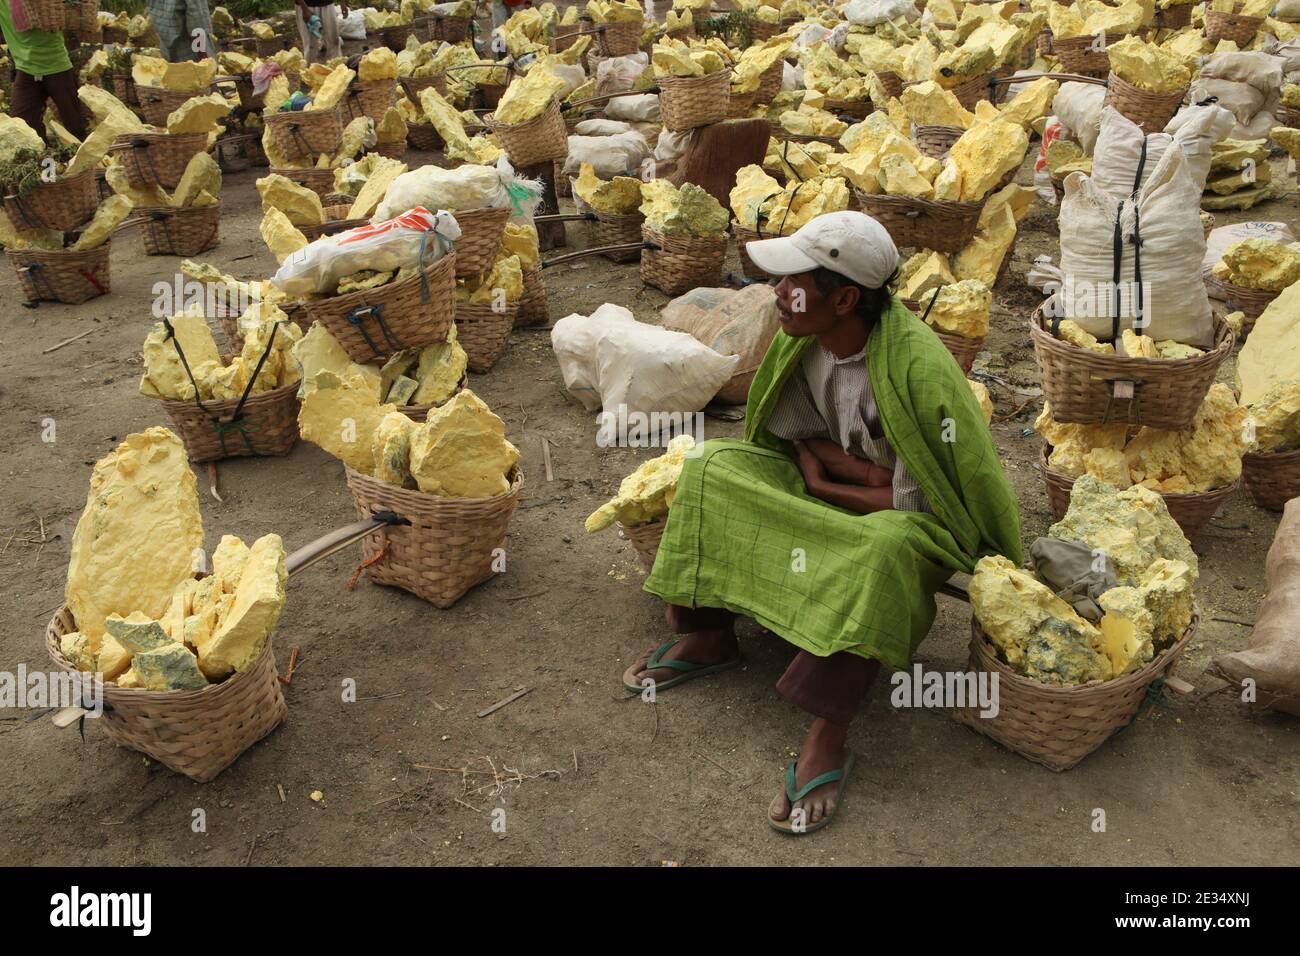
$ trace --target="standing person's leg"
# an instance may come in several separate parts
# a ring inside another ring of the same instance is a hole
[[[342,51],[339,18],[337,14],[337,7],[332,3],[314,10],[322,19],[322,34],[323,58],[327,60],[342,56]]]
[[[36,132],[44,138],[45,132],[43,118],[46,100],[46,91],[42,82],[29,74],[15,69],[10,110],[12,115],[23,120]]]
[[[321,59],[320,41],[309,31],[306,20],[303,15],[303,8],[296,5],[295,10],[296,22],[304,58],[308,65],[317,62]]]
[[[207,0],[184,0],[185,12],[184,20],[186,37],[188,44],[188,59],[198,60],[216,56],[209,10]],[[197,44],[195,40],[196,31],[201,31],[201,39]]]
[[[79,84],[76,68],[45,77],[43,81],[45,92],[53,102],[64,127],[79,139],[84,139],[87,133],[87,120],[77,93]]]
[[[789,702],[813,715],[815,719],[802,747],[795,768],[794,790],[798,791],[819,775],[844,768],[849,755],[846,744],[849,727],[860,708],[865,694],[879,672],[881,662],[843,651],[823,658],[801,650],[777,684],[778,693]],[[817,787],[799,799],[791,801],[785,789],[773,802],[769,811],[770,818],[777,823],[789,823],[793,809],[802,810],[802,824],[810,828],[834,814],[843,780],[835,780]]]

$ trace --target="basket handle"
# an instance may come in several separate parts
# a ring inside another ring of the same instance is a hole
[[[617,97],[637,95],[657,95],[662,91],[658,85],[641,90],[630,90],[604,94],[576,101],[561,103],[560,108],[563,112],[585,105],[602,101],[606,101]]]
[[[598,217],[593,213],[578,213],[574,214],[550,214],[533,217],[533,223],[554,223],[572,221],[596,221]]]
[[[541,262],[540,268],[545,268],[571,261],[609,252],[628,252],[639,250],[661,248],[655,244],[647,241],[619,244],[598,247],[593,247],[588,249],[566,254]]]
[[[409,520],[391,511],[378,511],[371,516],[330,532],[301,547],[288,556],[286,560],[287,575],[291,578],[297,573],[340,551],[378,529],[389,525],[410,525]]]

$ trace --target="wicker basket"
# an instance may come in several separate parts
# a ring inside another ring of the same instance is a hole
[[[277,35],[269,38],[254,37],[254,51],[257,57],[265,59],[288,48],[290,44],[289,37],[282,35]]]
[[[995,88],[992,84],[993,74],[985,74],[971,79],[951,88],[950,92],[956,97],[964,108],[973,112],[977,103],[981,100],[993,101],[995,96]]]
[[[856,121],[865,120],[874,110],[874,106],[869,98],[855,99],[840,99],[826,98],[822,108],[840,117],[849,117]]]
[[[239,398],[205,402],[202,409],[193,401],[161,401],[163,408],[183,442],[191,463],[200,463],[238,457],[288,455],[299,438],[298,417],[300,404],[297,395],[299,383],[295,383],[250,396],[239,410]],[[239,418],[233,418],[238,409]]]
[[[855,189],[854,194],[864,212],[878,220],[887,230],[897,246],[932,250],[945,253],[957,253],[975,236],[984,203],[921,199],[914,197],[868,194]]]
[[[740,261],[743,275],[747,278],[758,282],[766,282],[773,281],[779,278],[768,273],[758,267],[749,256],[746,248],[749,242],[779,236],[779,232],[764,233],[742,225],[737,221],[733,219],[731,223],[731,232],[736,242],[738,257]]]
[[[30,250],[26,251],[8,250],[7,257],[14,267],[26,302],[50,301],[73,305],[82,303],[111,291],[110,262],[110,239],[97,248],[84,251],[58,250],[50,251]]]
[[[1181,5],[1157,9],[1155,15],[1155,24],[1158,29],[1178,30],[1190,25],[1192,8],[1193,4],[1179,4]]]
[[[432,410],[443,405],[461,391],[468,387],[468,375],[463,375],[457,386],[450,396],[438,402],[415,405],[401,405],[397,406],[400,411],[413,421],[418,422],[423,422],[427,420],[428,413]]]
[[[701,77],[661,77],[656,81],[660,89],[659,95],[662,125],[670,131],[680,132],[720,122],[727,118],[729,89],[731,72],[726,69]]]
[[[304,157],[314,158],[322,153],[335,154],[341,148],[344,123],[341,110],[337,107],[333,109],[278,112],[264,115],[264,121],[281,151],[289,160]]]
[[[775,97],[782,89],[784,66],[786,62],[782,59],[778,59],[775,63],[761,74],[759,84],[755,96],[755,102],[759,104],[770,104]]]
[[[395,106],[397,98],[396,91],[397,85],[395,80],[385,80],[365,81],[355,80],[349,89],[344,101],[346,112],[346,120],[350,121],[364,116],[373,119],[376,124],[382,121],[388,109]]]
[[[1108,76],[1105,104],[1112,106],[1121,114],[1140,127],[1145,135],[1162,132],[1182,104],[1187,92],[1187,87],[1172,93],[1150,93],[1128,83],[1111,71]]]
[[[666,519],[658,519],[648,523],[630,526],[616,521],[619,534],[631,542],[644,569],[648,572],[652,571],[655,559],[666,524]]]
[[[877,71],[876,76],[882,85],[888,97],[892,98],[896,98],[900,97],[904,86],[902,78],[899,74],[893,71]]]
[[[461,43],[468,37],[469,33],[471,18],[467,17],[445,16],[435,14],[431,16],[430,35],[430,40],[441,40],[451,44]]]
[[[1246,337],[1253,326],[1254,322],[1281,292],[1271,291],[1240,286],[1220,279],[1212,274],[1205,276],[1205,285],[1210,295],[1225,302],[1228,312],[1242,311],[1248,322],[1243,323],[1242,338]]]
[[[269,168],[269,174],[282,176],[299,185],[308,188],[323,198],[334,192],[334,169],[296,168]]]
[[[973,618],[968,670],[997,675],[999,708],[996,716],[980,717],[978,706],[955,709],[954,718],[1028,759],[1055,771],[1069,770],[1136,718],[1154,683],[1169,675],[1197,629],[1200,614],[1194,612],[1193,621],[1180,639],[1139,669],[1112,680],[1073,686],[1050,685],[1022,676],[998,659],[997,651]]]
[[[938,125],[917,125],[914,130],[913,138],[920,152],[935,159],[942,159],[965,131],[959,127]]]
[[[384,45],[396,53],[401,53],[405,48],[407,39],[414,34],[414,28],[412,24],[408,23],[383,28],[380,32]]]
[[[984,344],[985,338],[972,339],[945,332],[932,327],[937,336],[957,362],[963,373],[968,374]]]
[[[39,182],[25,194],[5,197],[4,208],[11,222],[19,228],[48,229],[65,232],[74,231],[92,218],[99,205],[98,187],[94,169],[89,169],[70,177],[62,177],[51,183]]]
[[[448,608],[473,587],[492,578],[495,553],[504,546],[509,524],[523,488],[523,474],[517,467],[513,470],[510,489],[506,493],[485,499],[443,498],[417,491],[399,488],[346,468],[347,483],[362,519],[381,511],[392,511],[411,523],[403,525],[386,525],[361,541],[366,576],[375,583],[403,588],[440,608]]]
[[[1096,353],[1056,338],[1049,329],[1049,322],[1040,307],[1029,324],[1036,356],[1045,400],[1050,403],[1054,419],[1063,423],[1092,424],[1125,423],[1175,431],[1190,425],[1223,360],[1232,352],[1234,336],[1224,321],[1216,319],[1215,346],[1202,355],[1186,359],[1152,359]],[[1132,383],[1132,398],[1118,397],[1124,383]]]
[[[728,118],[737,119],[748,118],[753,111],[756,100],[757,90],[746,93],[738,93],[730,90],[728,98]]]
[[[524,289],[515,318],[514,327],[518,328],[544,325],[550,321],[546,287],[543,272],[540,267],[523,273]]]
[[[469,371],[476,374],[484,374],[490,371],[506,352],[519,307],[519,301],[506,301],[502,310],[497,311],[490,302],[473,304],[458,302],[455,309],[455,319],[458,342],[467,354]]]
[[[165,255],[188,257],[196,256],[218,244],[221,206],[219,201],[210,205],[186,208],[152,207],[136,208],[135,213],[143,217],[142,237],[146,256]]]
[[[136,86],[130,73],[108,73],[110,91],[127,106],[140,106]]]
[[[140,110],[146,123],[165,129],[169,115],[191,98],[202,94],[173,91],[159,87],[141,86],[136,84],[136,94]]]
[[[644,20],[614,22],[602,24],[598,27],[597,36],[598,45],[601,55],[605,57],[614,57],[630,55],[638,52],[644,27]]]
[[[1090,35],[1086,36],[1063,38],[1057,37],[1053,38],[1053,53],[1059,60],[1065,72],[1095,77],[1106,77],[1110,72],[1109,57],[1105,49],[1098,50],[1094,49],[1096,38]],[[1106,48],[1124,39],[1125,35],[1118,33],[1109,33],[1104,36]]]
[[[63,0],[25,0],[25,6],[31,29],[47,31],[60,31],[64,29],[65,21],[65,6]]]
[[[591,226],[592,236],[592,246],[618,246],[641,242],[644,217],[640,212],[623,215],[610,214],[594,211],[596,218]],[[601,255],[613,262],[624,263],[638,261],[641,257],[641,252],[636,250],[606,252]]]
[[[387,158],[400,161],[405,155],[407,148],[405,140],[391,143],[377,143],[375,146],[368,148],[367,153],[376,153]]]
[[[1300,108],[1295,108],[1283,106],[1279,106],[1275,114],[1276,121],[1280,126],[1295,129],[1300,129]]]
[[[362,218],[350,219],[346,217],[352,204],[341,204],[322,207],[327,219],[322,224],[298,226],[299,230],[310,242],[327,235],[331,235],[366,224],[369,220]]]
[[[102,38],[102,42],[106,44],[115,44],[120,46],[124,46],[128,45],[130,39],[128,29],[112,26],[104,26],[101,31]]]
[[[207,135],[202,133],[172,135],[165,133],[131,133],[118,136],[109,150],[120,154],[131,187],[147,189],[155,184],[172,191],[177,186],[190,159],[207,148]]]
[[[407,142],[414,149],[424,151],[437,151],[443,148],[444,142],[441,136],[431,123],[408,125]]]
[[[725,235],[716,239],[665,235],[643,223],[642,239],[658,247],[641,250],[640,273],[642,281],[669,295],[675,296],[702,286],[716,286],[720,284],[723,264],[727,251],[728,241]]]
[[[498,138],[516,169],[524,169],[541,163],[565,159],[568,151],[567,131],[558,100],[554,99],[539,116],[520,124],[501,124],[490,114],[485,117],[485,123]]]
[[[456,255],[451,251],[419,274],[375,288],[308,302],[304,308],[306,322],[320,321],[331,332],[353,361],[364,363],[385,357],[405,348],[416,348],[446,339],[455,311],[454,299]]]
[[[428,88],[432,88],[442,96],[447,97],[446,73],[440,73],[433,76],[417,77],[401,77],[399,80],[408,99],[414,104],[419,105],[421,91]]]
[[[98,14],[100,10],[100,0],[66,0],[65,15],[65,29],[78,31],[85,38],[85,42],[99,44],[102,40],[102,32],[98,22]]]
[[[749,23],[750,33],[751,39],[754,44],[762,43],[777,35],[783,29],[777,24],[769,23],[755,19],[751,19]]]
[[[1248,453],[1243,456],[1243,480],[1246,488],[1256,505],[1262,509],[1281,512],[1289,500],[1300,495],[1300,450],[1276,453]]]
[[[1227,499],[1235,493],[1241,484],[1240,479],[1229,486],[1196,493],[1160,493],[1168,509],[1170,515],[1189,539],[1194,539]],[[1065,474],[1051,469],[1048,464],[1049,449],[1045,444],[1040,453],[1039,468],[1046,487],[1050,506],[1055,520],[1060,521],[1068,510],[1071,491],[1076,479]]]
[[[101,726],[111,743],[142,753],[198,783],[213,780],[251,746],[274,730],[288,715],[279,682],[270,638],[252,669],[235,674],[223,682],[195,691],[160,692],[120,687],[110,682],[103,683],[103,714],[90,722]],[[78,628],[71,612],[65,605],[56,613],[46,629],[47,650],[54,666],[67,673],[76,670],[60,651],[60,638]]]
[[[1231,40],[1244,49],[1253,41],[1257,32],[1264,22],[1264,18],[1210,10],[1206,9],[1204,16],[1204,28],[1206,39],[1213,43],[1217,43],[1221,40]]]
[[[478,275],[491,269],[499,252],[510,213],[510,207],[493,208],[485,207],[476,209],[452,211],[461,230],[461,237],[454,242],[456,254],[456,276]]]

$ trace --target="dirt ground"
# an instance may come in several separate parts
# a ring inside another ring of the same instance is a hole
[[[654,706],[624,696],[618,678],[629,661],[665,634],[661,605],[639,588],[644,578],[630,544],[610,531],[588,537],[581,522],[650,451],[597,448],[594,419],[566,395],[545,329],[516,331],[505,359],[470,384],[504,420],[521,453],[527,488],[510,529],[506,572],[443,612],[407,593],[362,582],[346,589],[360,554],[355,546],[294,578],[274,643],[282,672],[293,645],[303,653],[287,696],[289,719],[213,782],[201,786],[108,742],[92,720],[84,738],[20,710],[0,715],[0,858],[11,864],[684,864],[1300,864],[1300,724],[1218,693],[1162,703],[1071,772],[1052,774],[959,725],[943,711],[894,709],[882,680],[852,733],[859,766],[835,827],[806,840],[782,838],[763,819],[807,722],[772,689],[792,650],[746,622],[744,669],[664,694]],[[0,269],[0,294],[9,307],[0,335],[0,442],[6,450],[0,529],[0,669],[47,667],[43,629],[61,602],[70,536],[84,503],[91,466],[129,433],[166,421],[159,405],[137,394],[140,345],[151,323],[152,284],[172,280],[180,260],[143,257],[138,235],[127,232],[113,241],[113,294],[80,306],[24,309],[12,269]],[[302,442],[288,457],[221,463],[219,504],[199,474],[209,549],[224,532],[250,538],[277,531],[291,550],[356,518],[339,462]],[[1040,404],[1011,390],[1037,381],[1025,324],[1036,298],[1023,279],[1033,256],[1056,251],[1055,211],[1039,205],[1024,223],[1011,273],[999,287],[992,333],[978,369],[994,375],[995,437],[1020,498],[1026,542],[1051,523],[1035,461],[1040,441],[1029,429]],[[1214,683],[1203,670],[1217,654],[1243,646],[1263,592],[1262,565],[1278,521],[1242,494],[1233,497],[1200,539],[1202,628],[1180,666],[1179,675],[1205,690]],[[641,285],[636,267],[595,259],[547,270],[552,319],[617,301],[653,322],[666,297]],[[275,263],[259,239],[254,170],[226,176],[221,245],[203,258],[242,278],[270,275]],[[941,597],[939,616],[920,658],[929,667],[960,669],[966,664],[969,608]],[[1294,191],[1247,214],[1219,217],[1298,220]],[[739,436],[742,424],[708,419],[708,436]],[[522,688],[532,692],[485,718],[476,712]],[[542,438],[552,442],[554,481],[544,480]],[[569,225],[570,248],[586,246],[585,226]],[[346,678],[356,680],[356,703],[341,700]],[[90,335],[46,355],[49,346],[88,330]],[[55,420],[57,441],[40,439],[45,419]],[[1106,811],[1106,832],[1092,830],[1095,808]],[[197,808],[206,811],[206,833],[191,827]],[[491,828],[497,807],[505,810],[505,833]],[[507,782],[494,794],[492,768]]]

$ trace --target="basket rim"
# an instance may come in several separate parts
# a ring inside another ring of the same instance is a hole
[[[501,502],[518,495],[524,487],[524,475],[517,461],[510,470],[511,483],[507,491],[486,498],[463,498],[440,496],[424,492],[417,488],[411,489],[394,485],[353,469],[347,463],[343,462],[346,477],[349,483],[354,480],[379,486],[384,490],[399,494],[415,496],[433,506],[451,506],[476,505]]]
[[[244,404],[246,409],[255,400],[261,399],[263,403],[267,401],[286,397],[286,393],[296,394],[302,383],[300,379],[299,381],[265,391],[250,394]],[[204,400],[205,407],[211,411],[232,411],[241,403],[239,398],[217,400]],[[170,408],[178,410],[194,410],[199,408],[192,399],[186,400],[180,400],[158,399],[159,403],[166,409]]]
[[[1053,335],[1046,327],[1047,318],[1044,307],[1040,304],[1029,321],[1029,330],[1034,344],[1059,349],[1065,354],[1084,360],[1089,364],[1108,368],[1118,373],[1124,369],[1156,371],[1175,371],[1184,372],[1210,365],[1218,366],[1234,347],[1235,335],[1220,315],[1214,314],[1215,345],[1201,355],[1182,359],[1153,359],[1144,357],[1124,356],[1099,353],[1072,344]]]
[[[1255,465],[1261,467],[1277,467],[1300,464],[1300,448],[1288,451],[1260,452],[1247,452],[1242,454],[1243,464],[1249,459]]]
[[[1239,489],[1243,479],[1239,476],[1232,484],[1202,492],[1192,492],[1188,493],[1155,491],[1164,500],[1168,509],[1168,501],[1194,503],[1205,503],[1224,498]],[[1044,440],[1040,448],[1038,466],[1045,478],[1052,478],[1063,484],[1072,485],[1079,479],[1050,467],[1048,460],[1053,445]],[[1138,487],[1136,483],[1129,487]],[[1295,453],[1300,456],[1300,450]]]
[[[1137,684],[1147,685],[1176,662],[1198,629],[1201,617],[1199,606],[1193,601],[1191,622],[1178,640],[1168,646],[1139,669],[1105,681],[1095,681],[1074,685],[1059,685],[1045,683],[1015,672],[1009,665],[998,658],[997,649],[984,631],[973,611],[971,615],[971,644],[981,643],[1001,681],[1006,680],[1019,689],[1066,700],[1073,698],[1081,702],[1088,698],[1106,697]]]
[[[309,315],[313,309],[325,308],[346,310],[355,305],[370,305],[381,297],[394,294],[398,289],[421,281],[422,275],[426,276],[431,280],[436,277],[441,278],[437,273],[442,268],[450,268],[454,273],[455,252],[452,248],[443,257],[415,274],[398,282],[394,281],[378,287],[307,301],[306,306]]]

